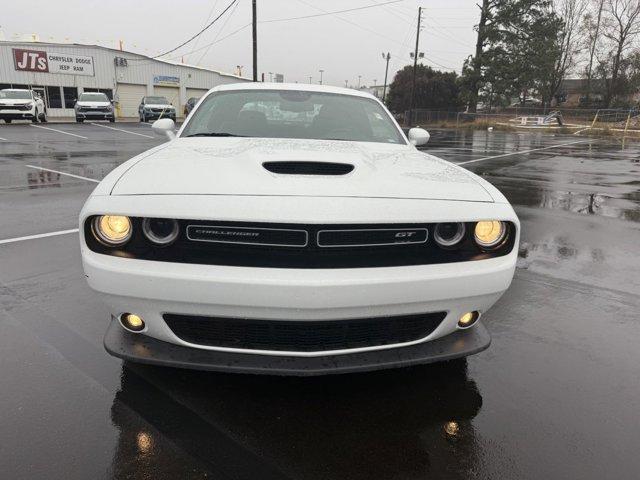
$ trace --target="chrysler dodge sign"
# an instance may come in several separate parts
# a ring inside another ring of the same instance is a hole
[[[56,53],[38,50],[18,49],[13,49],[14,63],[16,71],[27,71],[45,73],[94,76],[94,68],[93,57],[75,55],[64,53]]]

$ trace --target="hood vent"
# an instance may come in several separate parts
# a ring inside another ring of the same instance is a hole
[[[265,169],[271,172],[279,174],[302,175],[344,175],[353,171],[354,167],[352,164],[327,162],[297,161],[277,161],[275,162],[266,162],[262,164]]]

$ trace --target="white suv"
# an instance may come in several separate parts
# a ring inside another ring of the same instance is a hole
[[[23,89],[4,89],[0,91],[0,118],[9,124],[13,120],[31,119],[34,123],[47,121],[46,112],[46,108],[42,99],[38,94],[31,90]]]

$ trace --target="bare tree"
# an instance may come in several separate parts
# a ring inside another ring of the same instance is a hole
[[[588,61],[585,71],[587,83],[586,88],[586,104],[589,105],[592,91],[592,84],[594,61],[596,58],[596,52],[601,42],[600,33],[604,0],[596,0],[592,0],[592,6],[595,1],[595,13],[589,12],[584,16],[583,25],[583,30],[585,33],[585,45],[588,51]]]
[[[640,0],[605,0],[604,9],[605,18],[602,27],[603,36],[612,43],[608,61],[603,62],[609,67],[604,70],[605,93],[604,102],[606,107],[610,106],[613,99],[619,93],[619,80],[625,53],[629,50],[640,31]]]
[[[557,32],[557,36],[554,47],[555,52],[548,52],[555,58],[549,77],[544,79],[541,93],[547,106],[558,92],[563,81],[567,75],[576,65],[578,56],[583,44],[580,23],[583,17],[587,5],[585,0],[558,0],[553,6],[555,13],[562,21],[562,26]]]

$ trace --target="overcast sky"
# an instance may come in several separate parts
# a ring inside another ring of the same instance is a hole
[[[362,86],[383,82],[385,65],[380,53],[391,52],[390,77],[400,68],[410,62],[409,53],[414,47],[418,6],[424,7],[424,26],[420,40],[420,50],[426,54],[425,63],[439,69],[453,69],[459,72],[465,58],[473,53],[475,40],[473,27],[480,15],[475,0],[407,0],[351,12],[276,22],[268,21],[316,14],[385,3],[391,0],[258,0],[258,36],[258,60],[260,73],[276,72],[284,74],[285,81],[318,82],[320,69],[324,69],[324,83],[343,86],[346,80],[352,85],[357,85],[360,74]],[[0,32],[6,40],[24,38],[33,32],[43,41],[87,43],[116,47],[120,38],[124,43],[124,49],[153,56],[173,48],[189,38],[224,10],[233,0],[33,0],[26,2],[4,2],[0,19]],[[251,0],[239,0],[226,14],[199,38],[167,57],[232,73],[238,65],[243,65],[243,76],[251,76],[251,34]]]

